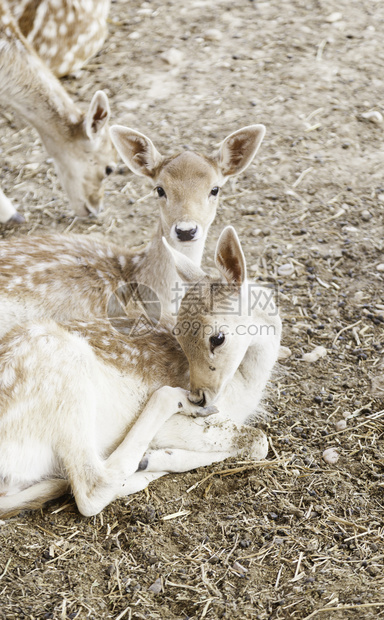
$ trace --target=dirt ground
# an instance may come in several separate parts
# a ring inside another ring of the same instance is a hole
[[[252,276],[275,287],[283,321],[283,345],[292,352],[280,365],[264,401],[271,418],[262,425],[270,438],[268,461],[230,460],[208,468],[162,478],[144,492],[115,502],[93,519],[82,518],[68,496],[37,513],[25,513],[0,524],[0,619],[164,619],[369,619],[384,618],[384,500],[383,420],[384,416],[384,222],[383,135],[384,93],[384,5],[378,0],[273,0],[269,1],[191,0],[116,0],[112,5],[108,39],[102,51],[78,74],[63,81],[76,100],[88,103],[97,87],[105,89],[110,98],[113,121],[145,132],[164,155],[186,145],[209,154],[227,134],[247,124],[263,122],[268,132],[255,162],[235,183],[225,185],[217,218],[211,229],[206,265],[211,266],[214,243],[224,225],[231,222],[240,234]],[[149,240],[156,220],[155,197],[134,204],[150,190],[122,166],[107,182],[106,211],[96,222],[74,220],[35,131],[20,126],[7,109],[1,117],[2,186],[26,218],[25,226],[0,230],[1,237],[56,230],[96,234],[131,247]],[[321,344],[328,354],[314,362],[303,361],[302,356]],[[341,458],[333,465],[322,459],[324,449],[336,447]],[[346,420],[346,429],[336,430],[336,423]]]

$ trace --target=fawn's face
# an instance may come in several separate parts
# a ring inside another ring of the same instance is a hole
[[[192,259],[196,264],[200,264],[202,254],[208,230],[215,216],[220,188],[228,178],[241,173],[250,165],[260,145],[265,133],[264,125],[255,125],[243,128],[231,134],[221,143],[218,153],[211,157],[206,157],[190,151],[185,151],[173,157],[163,157],[148,137],[134,130],[117,125],[111,128],[112,139],[117,150],[126,164],[135,174],[150,178],[160,199],[160,216],[163,235],[172,247]]]
[[[163,241],[173,259],[179,276],[186,282],[193,283],[181,302],[174,333],[188,360],[190,373],[190,401],[203,406],[213,404],[220,396],[237,371],[251,345],[255,356],[252,362],[256,376],[258,366],[272,367],[277,355],[280,340],[281,324],[278,312],[273,300],[273,292],[248,281],[246,275],[246,261],[236,231],[228,225],[222,232],[216,245],[215,264],[222,277],[221,281],[212,282],[201,269],[182,253],[178,252],[165,241]]]
[[[164,235],[174,248],[184,251],[186,245],[200,243],[204,244],[210,226],[215,217],[217,208],[219,191],[223,181],[218,168],[214,161],[192,152],[186,151],[163,163],[154,179],[156,191],[158,195],[160,204],[160,215]]]
[[[79,124],[73,127],[71,138],[55,156],[55,165],[62,185],[68,196],[72,208],[76,214],[82,217],[92,214],[96,215],[103,209],[104,182],[107,176],[114,170],[116,157],[116,153],[111,140],[108,122],[110,115],[108,100],[104,92],[99,90],[94,96],[88,111]]]
[[[209,405],[215,402],[234,375],[240,364],[252,340],[252,331],[248,329],[251,319],[243,309],[244,301],[243,290],[236,286],[219,282],[212,282],[205,280],[191,287],[182,300],[174,332],[189,362],[190,376],[190,400],[194,402]]]
[[[70,153],[66,153],[65,160],[61,166],[57,159],[55,161],[57,172],[63,188],[67,194],[72,208],[77,215],[81,217],[89,216],[91,214],[96,215],[103,210],[103,202],[105,179],[114,169],[114,151],[107,131],[100,141],[99,149],[94,149],[86,138],[80,139]]]

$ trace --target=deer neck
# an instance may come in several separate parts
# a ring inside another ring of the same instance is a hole
[[[0,100],[12,108],[37,130],[49,154],[53,157],[62,151],[63,139],[78,128],[84,116],[74,103],[58,81],[50,72],[34,51],[18,33],[15,31],[7,53],[0,53]]]
[[[168,251],[164,245],[162,239],[164,236],[173,247],[176,243],[170,239],[169,234],[165,232],[160,219],[155,235],[144,251],[140,264],[137,269],[135,275],[136,280],[145,284],[151,288],[156,294],[160,301],[162,309],[162,316],[170,319],[173,324],[176,320],[177,312],[182,298],[186,291],[185,286],[178,275],[174,263],[171,259]],[[191,244],[176,247],[200,266],[204,247],[204,239]]]

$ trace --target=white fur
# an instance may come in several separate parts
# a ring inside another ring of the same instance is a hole
[[[263,433],[243,426],[249,416],[257,412],[262,393],[278,354],[281,326],[279,316],[268,309],[255,308],[252,313],[224,316],[228,326],[228,341],[212,353],[209,338],[201,333],[197,344],[191,332],[178,339],[188,359],[191,379],[191,392],[165,385],[154,391],[154,379],[159,368],[166,369],[172,365],[171,349],[163,348],[152,355],[152,371],[144,376],[127,360],[117,367],[98,357],[84,336],[50,322],[28,325],[9,336],[9,350],[3,351],[0,369],[1,402],[0,419],[0,487],[7,497],[0,497],[0,515],[25,506],[40,497],[44,500],[57,496],[57,482],[42,484],[43,479],[63,478],[69,480],[79,509],[85,515],[95,514],[116,497],[134,492],[146,486],[152,480],[169,471],[185,471],[240,453],[243,445],[254,458],[265,458],[268,444]],[[226,263],[227,250],[216,254],[225,257],[216,263],[231,283],[242,253],[236,234],[229,226],[217,242],[219,251],[230,243],[236,260]],[[270,325],[270,334],[261,336],[239,335],[236,331],[238,325]],[[185,257],[172,251],[179,273],[185,273]],[[208,409],[202,409],[192,402],[200,391],[204,393]],[[204,313],[196,318],[213,325],[218,317]],[[239,281],[239,294],[247,284],[245,270]],[[126,351],[136,352],[138,344],[127,341]],[[210,418],[192,417],[212,413],[212,404],[219,409]],[[107,345],[122,337],[111,332]],[[16,378],[9,374],[9,365],[14,369]],[[179,383],[186,380],[180,370]],[[188,297],[182,310],[188,309]]]

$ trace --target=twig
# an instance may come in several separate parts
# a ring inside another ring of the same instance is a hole
[[[384,602],[378,602],[376,603],[369,603],[358,605],[343,605],[335,607],[324,607],[320,609],[316,610],[309,615],[302,620],[309,620],[318,614],[324,612],[355,609],[360,609],[378,606],[384,606]]]
[[[302,172],[297,179],[293,184],[292,187],[295,188],[298,186],[305,177],[306,176],[313,170],[313,167],[309,167]]]
[[[115,620],[120,620],[129,612],[128,620],[131,620],[132,614],[132,612],[131,607],[127,607],[126,609],[117,616]]]
[[[337,340],[341,334],[343,332],[353,328],[361,323],[361,318],[360,320],[353,324],[347,326],[341,329],[336,335],[334,339],[332,344],[333,346],[336,344]]]

